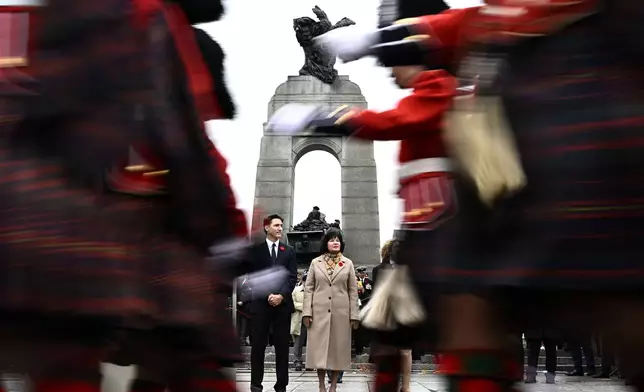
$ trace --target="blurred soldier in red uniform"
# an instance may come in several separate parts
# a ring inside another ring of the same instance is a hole
[[[638,19],[644,15],[644,5],[635,1],[548,1],[531,4],[510,0],[488,1],[484,7],[450,11],[401,23],[409,42],[404,55],[388,56],[391,63],[423,63],[426,56],[457,64],[460,82],[476,84],[475,94],[456,101],[451,123],[462,126],[460,141],[471,144],[474,137],[491,147],[506,131],[513,141],[497,152],[505,154],[513,148],[518,154],[504,161],[510,166],[518,167],[525,178],[509,187],[496,187],[496,194],[485,194],[486,182],[472,170],[462,170],[456,180],[459,214],[440,231],[440,245],[428,255],[429,262],[412,275],[420,282],[445,286],[442,345],[446,350],[441,366],[453,391],[502,391],[511,389],[510,374],[513,366],[501,349],[507,322],[529,323],[536,321],[558,327],[567,325],[588,331],[592,325],[602,328],[620,343],[621,352],[637,387],[644,391],[641,362],[644,337],[635,327],[644,320],[644,305],[641,293],[642,226],[644,215],[640,200],[644,196],[641,107],[644,100],[644,82],[641,75],[642,29]],[[348,61],[387,50],[383,33],[356,33],[350,40],[336,32],[320,39]],[[467,157],[458,154],[458,146],[453,146],[461,168],[467,168]],[[598,320],[592,309],[597,306],[609,313]],[[494,177],[505,170],[500,166],[493,167]]]
[[[225,309],[230,276],[225,268],[216,269],[204,260],[210,250],[247,234],[243,215],[237,210],[225,169],[225,161],[205,136],[204,121],[225,116],[225,109],[212,89],[214,75],[204,63],[191,24],[217,19],[222,12],[219,2],[182,1],[178,2],[112,0],[97,2],[50,0],[38,10],[40,21],[31,36],[11,30],[10,43],[25,41],[34,48],[27,58],[28,77],[15,61],[0,83],[0,118],[11,121],[0,139],[1,170],[0,245],[4,251],[0,271],[3,280],[0,290],[0,335],[7,357],[30,373],[36,391],[99,391],[100,385],[99,363],[107,337],[126,326],[131,337],[144,346],[173,352],[172,358],[183,364],[182,388],[192,389],[202,384],[197,373],[214,370],[240,359],[232,325]],[[214,380],[209,372],[206,384],[213,389],[232,390],[236,384],[220,375]],[[36,82],[22,89],[22,80],[31,79]]]

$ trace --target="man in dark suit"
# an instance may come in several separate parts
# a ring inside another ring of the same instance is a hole
[[[272,333],[272,341],[275,348],[277,381],[274,387],[276,392],[285,392],[288,384],[290,322],[291,314],[295,311],[292,295],[297,279],[297,270],[295,252],[293,248],[280,241],[283,231],[283,219],[278,215],[274,214],[267,217],[264,221],[264,230],[266,234],[266,241],[262,241],[251,250],[249,263],[252,271],[258,271],[275,266],[284,266],[289,272],[289,276],[278,292],[265,296],[258,297],[254,295],[251,303],[252,327],[251,360],[251,392],[261,392],[263,388],[264,364],[265,351],[268,344],[270,334]]]

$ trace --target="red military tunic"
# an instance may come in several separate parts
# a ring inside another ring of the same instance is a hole
[[[457,82],[450,74],[442,70],[423,71],[412,84],[413,93],[402,99],[394,109],[381,112],[364,110],[349,119],[346,124],[354,130],[351,136],[369,140],[400,140],[399,160],[400,164],[399,175],[400,187],[399,194],[406,204],[402,223],[414,226],[429,224],[450,209],[452,201],[451,188],[449,177],[452,169],[442,139],[443,114],[450,108]]]
[[[382,141],[400,140],[399,161],[403,166],[413,161],[429,158],[445,158],[446,154],[441,138],[441,133],[443,114],[450,107],[455,88],[454,78],[446,72],[441,70],[422,72],[413,83],[412,94],[402,99],[394,109],[381,112],[365,110],[356,115],[348,120],[348,124],[356,130],[350,135],[362,139]]]

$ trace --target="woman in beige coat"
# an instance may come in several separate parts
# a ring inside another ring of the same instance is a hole
[[[330,392],[336,392],[339,371],[351,369],[351,331],[359,326],[359,314],[357,281],[352,261],[341,254],[345,245],[340,231],[330,229],[323,238],[321,245],[321,251],[322,255],[311,262],[304,291],[303,321],[308,330],[306,367],[317,369],[320,391],[326,391],[325,380],[325,371],[332,370]]]

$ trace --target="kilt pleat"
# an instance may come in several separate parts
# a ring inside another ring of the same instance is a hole
[[[644,151],[644,84],[640,72],[622,61],[614,42],[603,32],[600,15],[569,27],[560,34],[527,42],[512,50],[499,80],[506,111],[517,140],[528,182],[525,190],[490,210],[480,203],[471,185],[461,178],[457,182],[459,215],[436,231],[441,238],[430,251],[429,260],[421,276],[423,280],[444,283],[459,290],[477,290],[502,287],[556,290],[574,290],[624,292],[642,292],[644,273]]]
[[[110,317],[148,325],[191,326],[207,325],[213,316],[215,287],[201,253],[194,247],[184,244],[171,234],[166,202],[163,198],[147,198],[108,193],[100,195],[67,182],[61,168],[52,160],[35,159],[4,150],[0,157],[0,192],[3,196],[0,205],[0,247],[4,256],[0,268],[0,306],[4,308]],[[225,301],[221,301],[221,308],[225,309]]]
[[[2,326],[23,326],[25,322],[54,323],[60,331],[67,325],[78,323],[97,326],[99,330],[126,328],[131,331],[158,331],[157,345],[180,336],[188,346],[201,350],[207,349],[221,358],[238,359],[233,330],[226,310],[227,298],[223,293],[228,286],[226,275],[209,270],[201,252],[172,233],[166,200],[162,198],[146,198],[110,193],[100,195],[70,183],[54,160],[46,160],[3,150],[0,155],[0,252],[3,256],[0,265],[0,314],[3,318]],[[225,341],[214,343],[223,337],[227,337]]]

